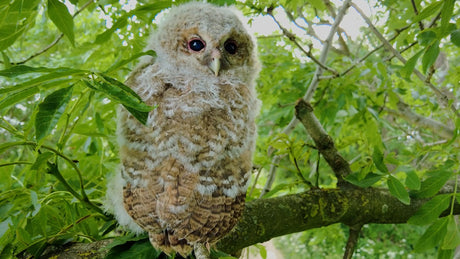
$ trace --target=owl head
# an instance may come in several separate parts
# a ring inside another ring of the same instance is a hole
[[[257,74],[259,67],[255,42],[239,18],[235,10],[227,7],[219,7],[209,4],[192,2],[171,9],[158,26],[157,30],[149,41],[148,48],[157,52],[157,62],[166,66],[171,66],[176,69],[178,73],[185,71],[201,76],[205,74],[217,77],[233,75],[247,78]]]

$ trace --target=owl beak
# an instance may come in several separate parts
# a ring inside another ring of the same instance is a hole
[[[212,51],[211,56],[211,60],[208,65],[209,68],[214,72],[215,76],[218,76],[221,66],[221,62],[220,61],[221,55],[219,50],[216,49]]]

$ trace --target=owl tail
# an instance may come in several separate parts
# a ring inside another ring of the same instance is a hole
[[[193,248],[187,241],[186,239],[178,239],[174,234],[167,230],[160,233],[154,233],[150,232],[149,237],[151,244],[156,248],[160,249],[165,253],[169,255],[173,253],[174,251],[178,252],[181,256],[186,257],[192,252]]]

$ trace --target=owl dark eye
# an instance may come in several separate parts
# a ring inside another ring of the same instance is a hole
[[[236,53],[238,48],[237,47],[236,43],[232,40],[231,40],[224,42],[224,47],[226,51],[230,54],[234,54]]]
[[[199,39],[192,39],[188,44],[189,49],[196,52],[201,51],[205,46],[205,42],[203,40]]]

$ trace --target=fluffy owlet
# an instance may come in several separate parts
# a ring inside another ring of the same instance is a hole
[[[121,175],[109,184],[109,197],[120,224],[147,231],[152,245],[166,252],[176,251],[183,255],[190,253],[195,243],[209,244],[216,241],[232,229],[242,213],[250,173],[256,133],[255,118],[258,111],[258,101],[255,91],[255,80],[259,70],[255,41],[245,28],[233,9],[201,3],[191,3],[172,8],[149,41],[147,49],[155,50],[157,56],[144,61],[129,76],[127,83],[147,104],[157,107],[149,113],[147,125],[143,125],[124,109],[119,112],[118,134],[121,163]]]

